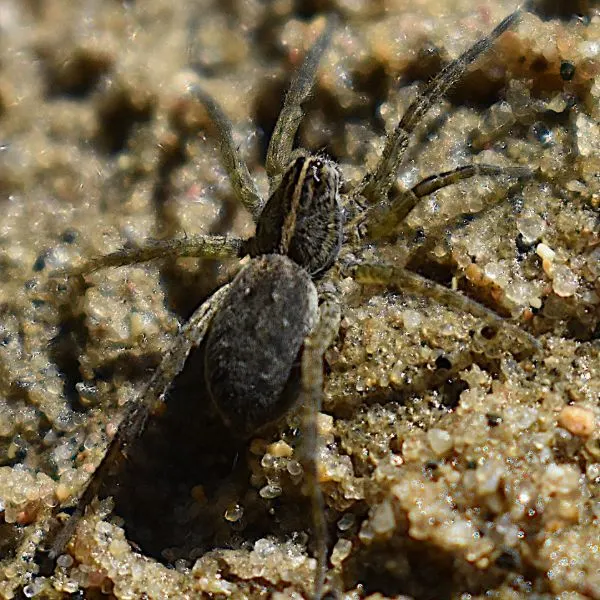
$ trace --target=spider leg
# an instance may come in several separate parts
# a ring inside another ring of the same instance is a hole
[[[306,473],[310,491],[314,535],[317,547],[316,552],[317,564],[314,589],[314,598],[321,599],[327,566],[327,528],[324,502],[319,483],[318,468],[318,432],[316,420],[322,405],[323,383],[323,357],[326,350],[330,346],[338,332],[340,320],[340,306],[332,299],[328,299],[321,303],[319,321],[305,341],[301,362],[302,401],[305,413],[304,426],[306,434],[305,452],[307,457]]]
[[[336,24],[336,19],[329,17],[323,32],[307,53],[300,67],[292,80],[270,141],[266,159],[266,169],[270,182],[271,192],[277,186],[277,177],[283,173],[290,161],[295,136],[303,116],[301,105],[307,100],[313,86],[319,63],[329,43]]]
[[[242,204],[251,214],[255,221],[262,210],[263,202],[245,163],[241,157],[233,139],[231,122],[214,99],[197,84],[193,84],[188,87],[189,93],[204,106],[217,131],[219,149],[222,163],[226,170],[232,185],[235,194]]]
[[[130,444],[141,434],[154,407],[162,400],[176,375],[180,373],[191,350],[200,344],[215,313],[220,307],[229,288],[229,283],[218,290],[196,310],[189,320],[181,329],[173,344],[165,354],[159,366],[140,395],[139,400],[128,404],[115,435],[109,443],[106,453],[89,480],[72,513],[53,541],[49,553],[50,559],[54,560],[64,551],[87,507],[97,495],[104,479],[121,456],[125,455]]]
[[[95,257],[86,260],[81,264],[75,267],[52,273],[53,276],[63,275],[74,276],[90,273],[106,267],[120,267],[160,259],[172,257],[194,257],[216,259],[238,257],[244,240],[230,236],[208,235],[195,235],[166,240],[148,240],[143,247],[123,248],[109,254]]]
[[[536,353],[540,353],[542,349],[540,342],[533,336],[477,302],[451,289],[445,287],[405,269],[391,266],[370,264],[364,264],[350,266],[344,275],[353,277],[355,281],[365,284],[385,285],[402,292],[406,292],[428,297],[454,309],[468,313],[485,321],[487,325],[495,331],[501,331],[517,341],[525,348]]]
[[[459,167],[453,170],[432,175],[424,179],[413,187],[411,190],[417,198],[421,198],[442,188],[477,175],[483,175],[495,177],[500,176],[508,176],[521,179],[531,177],[535,172],[526,167],[504,167],[486,164],[471,164]]]
[[[392,200],[388,203],[383,203],[372,206],[359,216],[364,225],[362,234],[371,239],[382,239],[395,233],[398,226],[416,206],[421,198],[442,188],[472,177],[480,175],[489,176],[497,178],[502,176],[523,179],[532,177],[536,172],[526,167],[503,167],[486,164],[472,164],[459,167],[453,170],[432,175],[422,180],[409,190],[401,192]]]
[[[423,92],[411,103],[393,132],[388,136],[381,157],[374,169],[366,173],[362,180],[352,192],[353,196],[361,195],[371,202],[376,202],[385,198],[394,181],[396,174],[408,145],[410,136],[423,117],[433,105],[437,101],[463,76],[469,66],[483,53],[488,50],[498,37],[518,22],[522,11],[517,10],[501,21],[491,33],[477,42],[456,59],[449,64],[435,77],[429,82]]]

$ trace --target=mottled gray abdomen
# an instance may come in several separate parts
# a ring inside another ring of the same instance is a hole
[[[303,341],[314,325],[317,317],[318,298],[316,289],[307,272],[286,256],[278,255],[267,255],[253,260],[237,275],[223,304],[211,323],[205,346],[205,374],[208,390],[224,420],[241,435],[248,436],[265,425],[280,418],[287,410],[293,398],[284,392]]]

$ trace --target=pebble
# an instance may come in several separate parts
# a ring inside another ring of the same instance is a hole
[[[331,563],[335,566],[341,565],[344,560],[349,556],[352,549],[352,542],[349,540],[341,538],[336,543],[333,549],[331,556]]]
[[[427,436],[430,445],[433,451],[439,456],[441,456],[448,452],[453,447],[453,441],[451,435],[445,430],[437,428],[433,428],[428,431]]]
[[[284,441],[280,440],[276,442],[271,444],[267,448],[268,453],[275,457],[283,457],[287,458],[293,456],[293,448]]]
[[[563,408],[558,418],[558,424],[572,434],[581,437],[589,437],[595,432],[595,416],[593,411],[584,407],[575,405],[571,405]]]
[[[552,273],[553,281],[553,289],[556,294],[561,297],[569,297],[574,295],[578,288],[579,284],[577,277],[569,267],[560,264],[554,266]]]

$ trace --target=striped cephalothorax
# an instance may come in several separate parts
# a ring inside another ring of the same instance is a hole
[[[287,168],[279,185],[272,194],[261,212],[257,223],[255,236],[246,243],[243,252],[253,257],[274,253],[285,255],[301,266],[314,278],[332,266],[341,246],[343,230],[343,215],[340,200],[340,172],[337,164],[323,156],[307,155],[296,158]]]
[[[246,439],[283,416],[294,403],[308,407],[306,441],[313,448],[305,472],[310,484],[316,546],[315,597],[321,597],[326,573],[327,552],[323,497],[316,479],[316,413],[320,410],[323,354],[339,333],[340,309],[330,287],[320,295],[314,281],[327,274],[348,240],[375,240],[390,233],[416,205],[420,198],[442,187],[477,174],[522,177],[531,175],[527,169],[474,164],[429,177],[395,198],[389,195],[414,129],[434,103],[463,75],[469,65],[519,20],[519,10],[506,18],[489,34],[448,65],[424,88],[386,140],[380,159],[353,189],[342,195],[340,166],[326,156],[292,149],[302,114],[301,106],[310,94],[320,60],[334,31],[333,18],[307,54],[288,91],[267,152],[266,169],[270,184],[269,200],[263,201],[233,141],[231,125],[217,103],[197,85],[189,87],[190,95],[205,107],[218,135],[221,158],[237,197],[256,222],[255,236],[247,240],[214,235],[151,242],[140,248],[123,250],[90,260],[69,275],[173,256],[194,256],[207,258],[252,257],[235,278],[208,298],[185,323],[137,402],[128,403],[118,429],[103,458],[77,502],[74,512],[52,543],[51,556],[61,555],[87,505],[92,501],[111,466],[141,432],[153,407],[162,399],[194,348],[205,342],[203,364],[196,370],[203,374],[211,397],[223,418],[237,435]],[[399,268],[382,265],[350,264],[340,264],[342,274],[358,281],[383,284],[424,294],[472,313],[494,328],[507,327],[523,345],[537,347],[536,340],[471,300]],[[355,217],[344,221],[345,208]]]

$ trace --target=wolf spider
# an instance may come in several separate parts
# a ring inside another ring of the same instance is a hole
[[[306,435],[310,459],[305,472],[310,484],[317,565],[314,587],[316,598],[322,595],[326,574],[327,542],[324,504],[318,483],[315,460],[317,443],[316,414],[320,409],[323,383],[322,357],[337,335],[341,311],[334,295],[318,282],[337,261],[343,274],[363,283],[376,283],[425,295],[477,316],[494,329],[504,328],[526,346],[538,346],[534,338],[470,299],[399,268],[337,260],[341,250],[389,235],[426,194],[475,175],[526,177],[532,174],[528,169],[472,164],[426,178],[411,189],[387,199],[413,132],[427,112],[501,34],[516,24],[521,14],[517,10],[498,24],[492,32],[446,66],[411,104],[393,132],[388,135],[380,160],[351,191],[343,194],[340,167],[328,157],[293,148],[293,141],[303,115],[301,106],[310,93],[319,63],[334,31],[334,20],[330,18],[322,34],[308,52],[290,86],[268,148],[266,166],[270,187],[269,199],[264,203],[233,141],[231,125],[215,101],[196,85],[190,86],[189,94],[204,106],[217,131],[221,158],[239,202],[250,212],[256,224],[256,235],[248,240],[214,235],[151,242],[143,247],[122,250],[90,260],[68,276],[81,275],[102,268],[127,265],[172,256],[251,258],[232,281],[224,285],[197,309],[179,333],[136,402],[129,403],[104,456],[81,495],[72,514],[52,542],[50,556],[56,559],[64,550],[87,506],[97,496],[101,483],[113,465],[144,428],[154,406],[163,398],[176,376],[180,373],[191,350],[206,338],[204,373],[209,393],[220,415],[236,434],[247,439],[284,415],[296,402],[307,408]],[[346,221],[346,212],[354,216]]]

